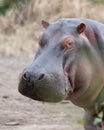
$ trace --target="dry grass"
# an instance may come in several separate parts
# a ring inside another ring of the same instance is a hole
[[[40,23],[41,19],[45,19],[51,22],[56,20],[60,18],[67,17],[78,17],[89,18],[94,19],[99,21],[104,22],[104,5],[100,5],[96,4],[97,5],[92,5],[86,0],[51,0],[53,1],[47,0],[33,0],[31,1],[33,2],[28,5],[21,5],[18,10],[13,9],[9,11],[6,17],[0,17],[0,52],[6,54],[12,55],[16,55],[18,56],[22,54],[23,55],[28,55],[28,56],[32,55],[34,51],[37,46],[36,41],[37,43],[37,36],[42,29],[42,27],[40,27]]]

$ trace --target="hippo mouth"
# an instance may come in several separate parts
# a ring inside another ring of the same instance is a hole
[[[76,65],[72,64],[69,69],[69,67],[67,68],[66,66],[66,70],[65,68],[64,73],[68,80],[70,85],[70,89],[69,93],[73,93],[75,90],[75,81],[76,69]]]
[[[72,93],[74,90],[74,83],[73,79],[69,76],[68,75],[68,80],[70,84],[71,89],[70,93]]]

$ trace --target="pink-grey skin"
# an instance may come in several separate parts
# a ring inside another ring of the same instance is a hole
[[[85,128],[87,130],[97,130],[100,125],[96,127],[93,124],[94,116],[98,114],[96,113],[101,110],[101,104],[104,100],[104,75],[103,70],[104,64],[103,66],[104,56],[104,24],[93,20],[87,19],[81,19],[73,18],[71,19],[61,19],[51,24],[43,20],[42,24],[45,30],[42,34],[39,39],[39,47],[34,59],[31,64],[24,69],[20,80],[18,89],[20,93],[26,96],[35,100],[49,102],[58,102],[64,100],[70,100],[76,105],[85,109],[86,113],[85,121],[86,119]],[[95,110],[97,105],[97,111]]]

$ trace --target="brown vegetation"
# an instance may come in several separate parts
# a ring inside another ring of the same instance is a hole
[[[52,22],[60,18],[66,17],[68,18],[77,17],[89,18],[94,19],[99,21],[104,22],[104,5],[98,4],[94,4],[94,5],[90,3],[86,0],[51,0],[53,1],[47,0],[32,0],[32,1],[30,4],[26,5],[21,5],[18,9],[14,9],[14,8],[9,11],[6,16],[0,16],[0,52],[4,54],[15,55],[19,56],[20,55],[28,55],[28,56],[32,55],[35,50],[36,46],[37,48],[37,42],[36,44],[37,39],[37,35],[39,34],[42,29],[42,27],[40,27],[41,23],[41,19],[45,19],[51,22]]]

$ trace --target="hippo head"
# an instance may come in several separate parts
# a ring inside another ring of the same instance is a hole
[[[89,56],[86,56],[88,52],[86,49],[86,47],[88,51],[89,46],[89,42],[84,33],[86,29],[86,24],[82,22],[84,21],[79,21],[67,19],[62,19],[58,21],[51,24],[45,21],[42,21],[42,25],[45,27],[45,31],[42,34],[39,39],[39,48],[32,63],[24,69],[19,83],[19,87],[18,88],[20,93],[26,96],[35,100],[51,102],[57,102],[68,98],[75,93],[77,93],[84,85],[84,90],[89,84],[90,80],[90,76],[92,73],[91,69],[91,65]]]

